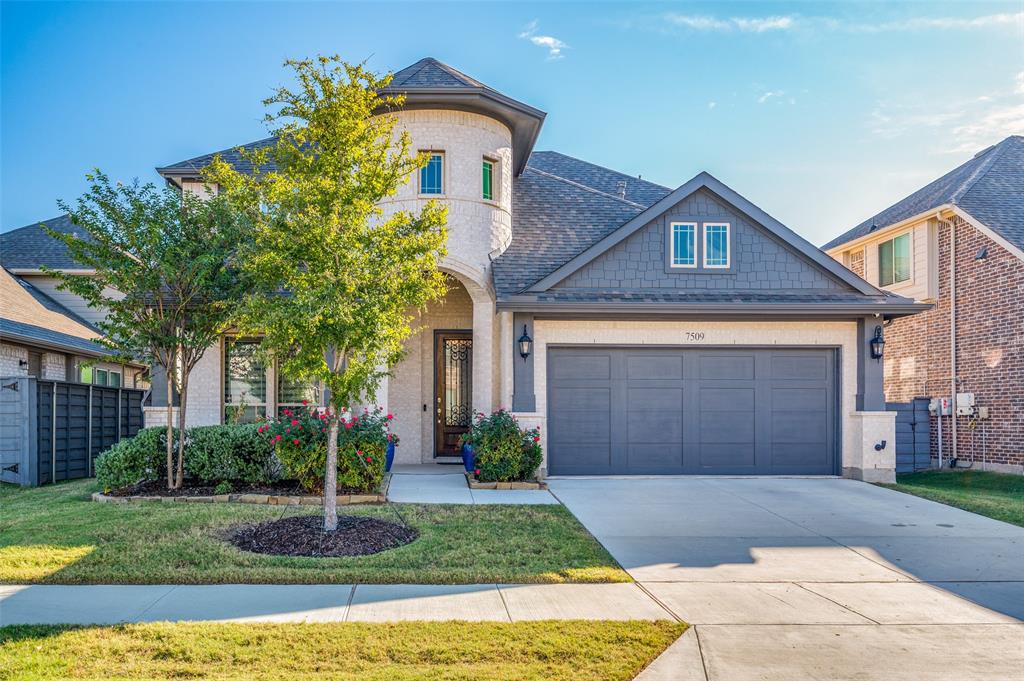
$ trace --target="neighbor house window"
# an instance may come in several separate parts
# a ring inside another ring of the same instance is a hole
[[[671,223],[671,267],[696,267],[696,233],[697,227],[696,223]]]
[[[495,167],[495,162],[484,158],[482,165],[482,198],[485,200],[494,200],[493,184]]]
[[[443,194],[443,170],[444,156],[442,152],[427,152],[429,160],[425,166],[420,169],[420,183],[419,194]]]
[[[224,423],[249,423],[265,417],[267,412],[267,372],[257,353],[260,343],[258,339],[226,339],[224,350]]]
[[[878,245],[879,269],[879,285],[886,286],[909,280],[911,276],[910,234],[906,233]]]
[[[704,241],[703,264],[705,268],[728,268],[730,264],[729,232],[730,226],[726,223],[704,223]]]

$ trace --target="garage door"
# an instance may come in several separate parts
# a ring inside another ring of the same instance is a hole
[[[826,349],[704,349],[604,347],[567,347],[548,350],[548,468],[551,475],[658,474],[804,474],[837,474],[835,351]]]

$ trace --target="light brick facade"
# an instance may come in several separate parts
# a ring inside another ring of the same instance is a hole
[[[947,462],[952,454],[951,418],[957,418],[956,452],[961,464],[1024,473],[1024,260],[1007,250],[958,215],[936,224],[935,237],[927,247],[934,249],[937,279],[937,296],[934,309],[913,316],[897,319],[886,329],[885,370],[885,398],[891,402],[904,402],[916,397],[951,396],[950,271],[950,228],[955,234],[955,308],[957,392],[973,393],[978,405],[988,406],[990,418],[985,421],[966,416],[943,418],[943,459]],[[863,276],[864,253],[870,245],[848,250],[843,261],[855,272]],[[938,423],[932,418],[932,458],[938,460]],[[983,259],[976,258],[982,248],[988,253]],[[915,252],[915,258],[928,257],[929,253]]]

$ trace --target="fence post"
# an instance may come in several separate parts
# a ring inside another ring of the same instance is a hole
[[[121,388],[117,388],[117,437],[116,441],[120,441],[121,437],[122,427],[122,393]]]
[[[93,458],[92,451],[93,415],[93,388],[90,383],[88,390],[87,425],[87,467],[88,477],[92,477]]]
[[[51,484],[56,483],[56,438],[57,440],[56,428],[57,384],[54,380],[51,389],[51,398],[52,396],[51,410]]]

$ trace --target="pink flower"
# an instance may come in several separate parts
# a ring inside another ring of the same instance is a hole
[[[357,450],[357,455],[362,456],[362,454],[361,450]]]
[[[353,424],[351,423],[353,422],[346,422],[345,425],[346,429],[351,429]]]
[[[540,437],[539,436],[535,436],[533,439],[534,442],[538,442],[540,441]]]
[[[325,427],[323,427],[321,428],[322,432],[327,432],[327,428]]]
[[[474,470],[475,475],[479,476],[481,471],[480,470],[479,468],[478,468]]]
[[[295,426],[298,425],[299,425],[299,421],[294,419],[292,420],[291,421],[291,425]]]
[[[281,435],[277,435],[275,439],[276,442],[278,442],[282,440],[282,436]]]
[[[291,432],[290,428],[286,428],[286,433],[290,433]]]
[[[308,400],[302,400],[302,404],[303,406],[307,406],[308,404]]]
[[[297,439],[293,439],[292,443],[294,444],[292,445],[299,445],[299,440]]]
[[[394,416],[391,412],[386,415],[386,419],[389,420],[393,420]]]
[[[372,457],[368,456],[365,459],[367,463],[372,463]]]

